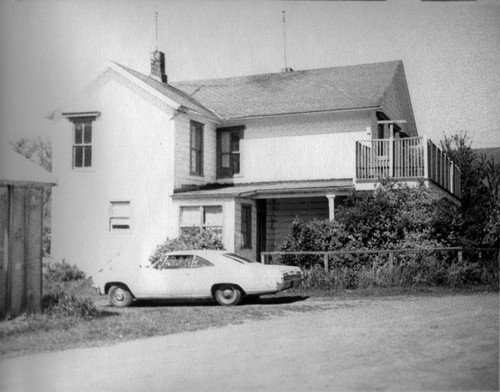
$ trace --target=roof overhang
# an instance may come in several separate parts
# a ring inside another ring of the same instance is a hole
[[[178,190],[171,196],[174,201],[187,200],[228,199],[240,198],[255,199],[289,198],[308,197],[324,197],[327,195],[350,195],[354,189],[354,184],[352,179],[342,179],[340,180],[322,180],[300,181],[292,181],[242,184],[232,185],[215,189],[202,189],[186,191],[182,190]]]
[[[282,117],[297,116],[308,115],[321,114],[343,112],[361,111],[372,110],[381,110],[383,106],[378,105],[374,106],[346,108],[318,110],[295,112],[291,112],[270,114],[265,114],[246,116],[225,118],[223,121],[229,123],[248,120],[268,118]]]

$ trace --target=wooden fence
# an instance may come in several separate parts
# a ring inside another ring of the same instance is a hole
[[[18,315],[24,312],[37,312],[41,311],[42,285],[42,211],[44,186],[19,186],[0,184],[0,252],[1,256],[0,273],[0,319]]]
[[[391,267],[394,263],[397,255],[403,253],[421,253],[444,252],[456,252],[457,256],[456,261],[460,264],[463,260],[463,256],[465,252],[469,252],[478,253],[480,258],[482,253],[490,252],[494,252],[500,265],[500,250],[495,248],[473,248],[451,247],[434,247],[436,248],[414,249],[403,249],[381,250],[345,250],[316,252],[312,251],[296,252],[261,252],[261,263],[266,264],[270,256],[289,256],[293,255],[300,256],[320,256],[322,259],[322,266],[327,273],[331,268],[330,261],[333,256],[360,255],[373,255],[377,256],[386,255],[388,256],[388,262]]]

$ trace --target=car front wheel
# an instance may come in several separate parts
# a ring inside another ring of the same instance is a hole
[[[112,286],[108,293],[110,302],[112,306],[119,307],[128,307],[131,303],[133,298],[131,292],[126,289],[122,287],[116,286]]]
[[[241,298],[241,291],[237,287],[230,285],[226,285],[217,289],[215,293],[215,298],[218,303],[223,306],[232,306],[236,305],[240,302]]]

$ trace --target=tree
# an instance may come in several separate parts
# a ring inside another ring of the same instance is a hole
[[[471,148],[471,142],[466,133],[462,132],[449,137],[447,135],[441,143],[442,148],[461,171],[462,200],[460,215],[462,220],[460,233],[463,246],[493,246],[498,243],[498,237],[500,233],[500,207],[499,203],[500,181],[500,165],[494,163],[494,159],[481,156]]]
[[[33,139],[23,138],[11,143],[11,145],[15,151],[51,173],[52,169],[52,148],[50,142],[39,137]],[[51,188],[46,186],[43,199],[43,233],[42,237],[44,257],[50,254],[51,235]]]

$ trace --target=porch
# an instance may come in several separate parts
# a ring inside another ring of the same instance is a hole
[[[383,178],[387,178],[409,182],[421,180],[427,181],[448,192],[457,199],[461,199],[460,170],[449,158],[446,154],[437,147],[431,140],[421,137],[410,137],[406,138],[375,139],[356,141],[356,175],[355,179],[357,184],[364,184],[377,183]]]

